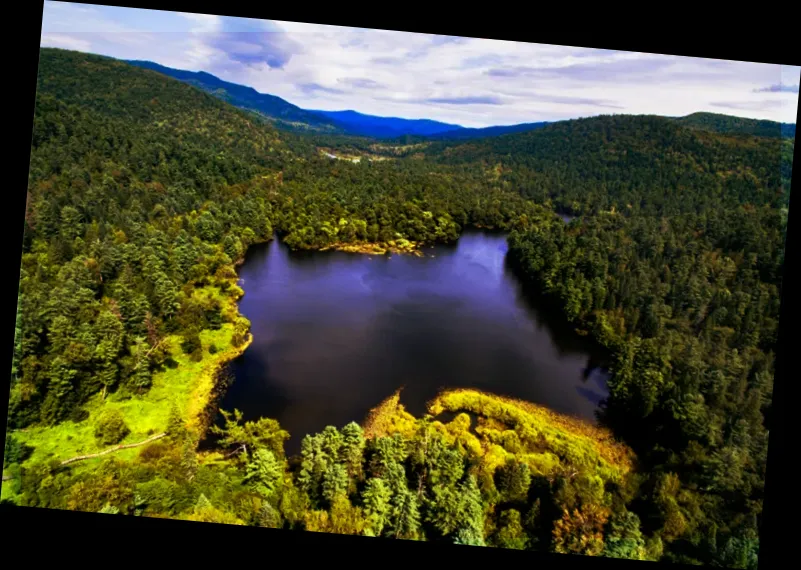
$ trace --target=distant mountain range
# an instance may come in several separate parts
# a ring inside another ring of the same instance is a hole
[[[435,133],[427,138],[435,140],[462,140],[495,136],[539,129],[551,123],[548,122],[536,122],[502,126],[494,126],[482,128],[461,128],[440,133]]]
[[[426,119],[407,119],[391,117],[382,117],[364,114],[351,110],[343,111],[312,111],[336,122],[351,134],[363,136],[382,138],[392,138],[407,135],[430,136],[445,132],[465,130],[462,126]]]
[[[406,136],[423,137],[441,140],[459,140],[517,132],[538,128],[548,123],[531,123],[507,126],[496,126],[484,128],[466,128],[461,126],[428,119],[409,119],[368,115],[353,110],[335,111],[305,110],[274,95],[259,93],[253,88],[228,82],[205,72],[194,72],[171,68],[150,61],[126,60],[129,64],[161,73],[199,88],[235,106],[256,112],[276,122],[277,126],[296,131],[307,131],[391,139]]]
[[[205,72],[193,72],[166,67],[153,62],[133,60],[126,63],[139,67],[152,70],[187,83],[203,90],[237,107],[257,112],[274,121],[280,126],[293,130],[308,130],[332,133],[343,132],[342,127],[331,120],[320,114],[302,109],[277,96],[260,93],[250,87],[227,82]]]
[[[409,119],[368,115],[353,110],[325,111],[303,109],[277,96],[260,93],[253,88],[224,81],[206,72],[193,72],[166,67],[150,61],[128,60],[126,63],[158,72],[199,88],[237,107],[258,113],[271,120],[279,127],[289,130],[358,136],[386,139],[400,139],[404,137],[416,140],[456,141],[490,137],[539,129],[551,123],[541,122],[479,128],[469,128],[428,119]],[[742,134],[764,137],[795,137],[795,124],[743,118],[714,113],[701,112],[673,119],[685,126],[725,134]]]

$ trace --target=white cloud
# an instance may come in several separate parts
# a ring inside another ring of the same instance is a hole
[[[148,59],[171,67],[206,71],[229,81],[249,85],[262,92],[276,95],[304,108],[332,110],[351,109],[370,114],[434,119],[471,126],[551,120],[607,113],[682,115],[704,110],[794,123],[799,93],[768,89],[775,85],[798,84],[799,67],[693,58],[470,38],[451,38],[426,34],[363,29],[325,25],[116,8],[112,10],[47,1],[41,43],[129,59]]]
[[[87,39],[85,39],[72,35],[53,33],[42,33],[41,43],[43,46],[54,47],[79,51],[89,51],[93,43]]]

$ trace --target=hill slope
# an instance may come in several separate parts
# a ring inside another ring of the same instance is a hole
[[[277,126],[291,130],[330,133],[344,133],[352,135],[385,138],[397,137],[406,134],[426,135],[461,128],[457,125],[453,125],[429,120],[414,120],[373,116],[350,111],[315,111],[303,109],[277,96],[261,93],[250,87],[225,81],[209,73],[188,71],[171,68],[149,61],[129,60],[129,64],[158,72],[199,88],[235,106],[260,113],[276,122]]]
[[[675,119],[681,125],[692,128],[725,134],[739,134],[775,138],[786,137],[795,138],[795,124],[787,123],[781,123],[773,121],[742,118],[728,115],[703,112],[699,112]]]
[[[225,282],[227,276],[212,274],[225,265],[223,242],[227,239],[229,265],[245,245],[272,236],[264,196],[242,190],[232,197],[226,186],[267,174],[294,156],[270,124],[180,81],[109,58],[55,49],[41,49],[21,275],[21,300],[10,414],[12,424],[61,421],[94,395],[118,390],[141,393],[169,354],[156,349],[146,355],[142,342],[153,346],[168,335],[205,327],[208,315],[230,335],[237,319],[235,310],[223,325],[219,312],[231,297],[207,292],[205,285]],[[199,319],[182,320],[202,304],[210,311]],[[60,342],[71,343],[78,351],[65,356]],[[59,380],[49,384],[51,366],[59,367]],[[198,285],[181,290],[188,282]]]
[[[787,205],[791,167],[787,153],[782,157],[781,148],[790,141],[769,138],[734,136],[688,128],[668,118],[653,116],[613,115],[553,123],[537,130],[457,143],[439,142],[429,144],[423,151],[431,159],[444,164],[482,165],[486,168],[496,168],[501,181],[541,203],[551,198],[561,207],[579,213],[599,212],[613,207],[632,211],[669,212],[691,211],[749,202],[753,204]]]
[[[257,112],[278,122],[280,126],[291,129],[327,132],[337,132],[341,130],[334,122],[316,113],[304,110],[292,104],[277,96],[260,93],[250,87],[227,82],[205,72],[193,72],[170,68],[148,61],[126,61],[131,65],[155,71],[197,87],[235,106]]]

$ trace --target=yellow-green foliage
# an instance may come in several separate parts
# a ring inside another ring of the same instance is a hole
[[[633,468],[634,454],[630,448],[614,440],[608,430],[571,417],[561,415],[538,405],[472,390],[445,391],[429,403],[429,413],[435,417],[447,411],[459,414],[450,423],[434,421],[433,426],[451,443],[456,443],[481,459],[480,469],[491,475],[511,454],[527,464],[533,474],[549,477],[559,474],[575,477],[579,473],[592,474],[604,482],[611,481],[620,482]],[[418,421],[400,403],[400,389],[370,412],[364,427],[366,437],[382,437],[397,433],[412,438]],[[470,431],[471,421],[468,414],[459,412],[472,412],[480,417],[475,434]]]
[[[456,390],[443,392],[429,404],[429,412],[435,416],[445,411],[458,412],[472,412],[489,420],[477,428],[484,457],[492,463],[493,469],[505,459],[499,448],[516,455],[528,464],[533,473],[549,476],[558,472],[568,473],[588,471],[595,473],[604,480],[619,481],[632,469],[633,453],[629,448],[615,441],[607,430],[554,412],[539,406],[473,390]]]
[[[173,368],[167,368],[153,375],[151,388],[143,395],[122,399],[112,394],[103,399],[99,394],[84,406],[89,415],[86,420],[79,422],[67,420],[53,426],[35,426],[13,432],[19,441],[34,447],[34,452],[24,464],[29,465],[52,459],[65,460],[78,455],[96,453],[109,447],[99,444],[94,436],[95,422],[103,411],[113,409],[119,410],[130,432],[121,443],[135,443],[166,430],[171,404],[175,404],[187,420],[189,427],[197,427],[212,394],[218,369],[243,352],[251,340],[238,347],[231,344],[235,324],[225,322],[219,330],[204,330],[199,334],[204,349],[214,343],[220,350],[213,355],[204,350],[204,358],[199,362],[194,362],[180,350],[180,336],[168,337],[167,341],[172,358],[179,364]],[[215,296],[223,303],[223,307],[236,309],[237,292],[222,295],[218,288],[208,287],[196,291],[197,296]],[[114,454],[117,458],[130,459],[136,456],[138,449],[127,449]]]
[[[197,507],[192,513],[181,517],[186,520],[200,522],[209,522],[221,524],[244,525],[245,523],[231,513],[218,509],[212,506]]]
[[[363,426],[365,438],[374,438],[391,435],[397,433],[410,437],[415,433],[416,425],[416,419],[406,411],[400,400],[401,388],[370,411]]]
[[[347,498],[339,497],[334,502],[329,511],[317,510],[310,510],[305,513],[304,520],[305,531],[321,532],[356,535],[362,534],[365,527],[365,519],[360,508],[353,506]]]

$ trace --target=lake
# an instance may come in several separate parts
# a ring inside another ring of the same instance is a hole
[[[287,443],[287,453],[296,453],[304,434],[319,432],[327,425],[343,426],[350,421],[362,422],[370,409],[404,385],[400,401],[415,415],[425,412],[425,403],[445,387],[469,387],[539,403],[558,411],[594,421],[594,412],[606,393],[606,376],[597,365],[603,356],[588,338],[579,336],[559,315],[553,315],[542,300],[526,293],[506,261],[506,235],[468,229],[455,244],[423,249],[426,256],[371,256],[338,252],[293,252],[277,240],[250,249],[239,273],[245,294],[239,308],[252,324],[253,344],[229,367],[235,379],[220,403],[223,409],[239,408],[247,420],[272,416],[293,436]]]

